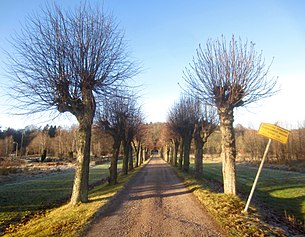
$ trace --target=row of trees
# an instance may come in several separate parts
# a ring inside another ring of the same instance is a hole
[[[305,161],[305,127],[301,126],[296,129],[292,129],[287,144],[283,144],[276,142],[272,143],[269,150],[266,162],[270,163],[283,164],[295,161]],[[258,135],[257,130],[250,128],[246,128],[239,124],[234,129],[236,144],[236,160],[242,162],[244,161],[257,163],[261,161],[268,139],[260,135]],[[169,123],[164,123],[161,132],[161,140],[159,144],[163,147],[161,155],[170,163],[183,169],[183,166],[176,161],[179,157],[180,139],[174,140],[172,132]],[[208,138],[203,147],[203,160],[218,158],[221,156],[222,149],[221,144],[221,133],[218,126]],[[190,150],[191,158],[196,159],[197,155],[196,154],[197,147],[196,146],[195,129],[194,131],[193,138]],[[178,150],[178,158],[176,156],[176,150]],[[194,174],[199,174],[196,170]],[[203,131],[200,135],[204,135]],[[182,163],[183,161],[183,154],[182,156]],[[197,166],[195,163],[195,170]]]
[[[39,157],[46,148],[48,156],[74,161],[71,156],[76,154],[78,144],[76,143],[78,135],[78,129],[76,125],[69,128],[65,128],[47,125],[47,126],[38,128],[34,126],[29,126],[23,129],[15,130],[10,128],[2,130],[0,128],[0,157],[15,156],[18,143],[18,157]],[[142,124],[140,127],[141,140],[138,144],[137,137],[132,141],[132,146],[134,155],[137,159],[137,148],[140,144],[142,151],[151,151],[155,149],[161,148],[161,152],[167,160],[174,165],[182,168],[179,158],[180,154],[179,145],[181,141],[178,135],[174,136],[169,122],[165,123],[158,123]],[[298,160],[305,160],[305,126],[300,124],[298,129],[292,129],[287,144],[281,144],[276,142],[272,143],[268,153],[267,162],[283,163]],[[244,127],[238,123],[235,129],[237,160],[242,161],[256,162],[260,161],[265,150],[267,139],[257,134],[257,130]],[[92,130],[91,157],[96,157],[111,156],[113,149],[113,138],[96,124]],[[218,158],[221,154],[221,135],[218,125],[213,133],[207,139],[203,147],[203,160],[216,157]],[[198,130],[195,127],[190,150],[191,157],[196,157],[196,150],[195,137]],[[217,116],[207,116],[215,119],[215,122],[210,124],[217,124]],[[120,155],[125,154],[121,145]],[[136,160],[134,164],[140,163],[140,160]],[[206,133],[201,132],[201,137]],[[170,115],[175,106],[169,112]],[[196,122],[194,127],[198,126]]]
[[[16,154],[16,149],[17,151],[18,157],[27,157],[32,156],[39,157],[45,149],[48,155],[48,156],[60,158],[73,158],[73,154],[75,154],[77,150],[78,144],[77,145],[78,129],[76,125],[69,128],[65,128],[47,125],[44,127],[29,126],[23,129],[16,130],[9,128],[0,132],[0,157],[7,157],[13,154]],[[99,156],[105,154],[107,154],[111,151],[108,149],[110,141],[106,134],[102,135],[99,131],[93,130],[92,139],[96,140],[100,139],[105,145],[101,146],[97,146],[94,142],[91,146],[92,150],[92,154]]]
[[[305,139],[305,126],[301,126],[297,129],[293,129],[291,130],[287,144],[283,144],[276,142],[272,143],[268,153],[268,162],[283,163],[296,160],[305,160],[305,145],[304,147]],[[256,130],[244,128],[243,126],[239,125],[235,127],[236,138],[236,142],[238,158],[242,160],[251,161],[260,161],[262,157],[266,147],[267,139],[263,137],[258,135]]]
[[[135,104],[136,98],[126,82],[137,74],[139,69],[128,55],[123,32],[119,30],[112,17],[100,11],[100,7],[92,7],[86,2],[74,11],[64,11],[57,5],[47,7],[41,12],[41,16],[37,15],[30,17],[22,32],[12,40],[15,51],[9,55],[9,68],[12,79],[12,97],[21,103],[18,109],[23,109],[27,113],[39,112],[56,109],[60,113],[68,112],[74,115],[78,121],[77,154],[76,172],[71,201],[73,205],[88,201],[88,188],[89,166],[92,132],[92,128],[95,119],[98,127],[111,136],[114,142],[113,149],[113,157],[111,161],[111,182],[116,183],[116,175],[115,171],[118,149],[122,143],[125,152],[124,169],[127,170],[128,162],[132,157],[131,152],[132,141],[137,140],[136,151],[140,151],[141,143],[139,126],[143,119],[139,107]],[[266,67],[261,53],[257,53],[254,49],[254,44],[235,40],[234,35],[228,45],[225,39],[207,42],[205,50],[200,47],[197,51],[197,56],[184,72],[184,78],[187,85],[187,93],[195,97],[191,99],[183,99],[172,112],[179,113],[179,107],[185,107],[192,110],[187,116],[182,118],[184,125],[181,127],[172,122],[173,139],[177,139],[177,133],[181,139],[180,148],[181,152],[179,164],[183,161],[183,168],[188,171],[190,146],[194,130],[198,156],[201,156],[203,144],[216,125],[214,121],[208,114],[215,114],[211,107],[216,108],[218,115],[222,140],[223,173],[225,193],[236,194],[235,162],[236,156],[236,149],[233,123],[234,119],[233,112],[234,108],[256,101],[274,94],[275,80],[267,80],[268,67]],[[118,104],[121,108],[117,109]]]
[[[173,132],[173,139],[177,138],[177,133],[180,140],[180,162],[184,161],[184,169],[188,171],[189,161],[189,149],[191,140],[193,135],[195,141],[195,145],[199,147],[206,142],[206,138],[211,134],[217,125],[215,117],[210,117],[206,115],[202,119],[202,112],[197,112],[199,108],[205,108],[203,114],[218,114],[219,123],[219,127],[221,135],[222,164],[224,193],[236,195],[236,171],[235,167],[236,157],[236,146],[235,133],[233,125],[234,121],[234,109],[273,95],[275,92],[276,80],[267,78],[268,71],[270,66],[266,66],[261,53],[257,53],[254,48],[255,44],[251,42],[243,43],[241,39],[235,41],[234,34],[228,44],[223,36],[221,40],[208,40],[204,49],[199,45],[196,56],[184,72],[184,79],[186,83],[185,91],[188,98],[182,98],[178,104],[173,106],[172,110],[169,114],[169,123]],[[202,155],[200,149],[196,148],[196,156]],[[214,107],[216,112],[209,113]],[[196,122],[202,120],[202,123]]]
[[[189,171],[190,155],[192,140],[194,137],[195,153],[195,172],[196,176],[201,176],[202,170],[203,148],[209,136],[214,132],[218,125],[218,119],[216,116],[216,111],[213,107],[207,106],[203,106],[197,99],[190,97],[182,97],[179,102],[174,105],[169,112],[168,117],[167,129],[168,129],[166,140],[170,142],[168,147],[166,148],[168,152],[173,152],[171,161],[173,165],[177,166],[178,149],[180,148],[179,155],[179,167],[185,171]]]
[[[25,23],[22,31],[11,40],[14,51],[9,55],[9,70],[12,83],[11,92],[12,96],[19,104],[18,108],[25,113],[41,112],[51,110],[56,110],[60,113],[68,112],[74,115],[78,121],[77,142],[77,156],[76,169],[71,200],[71,204],[75,205],[80,202],[88,202],[88,196],[89,165],[91,149],[92,127],[95,120],[105,121],[104,114],[108,99],[116,97],[123,98],[129,97],[131,88],[127,86],[127,81],[135,76],[138,72],[139,68],[134,61],[130,59],[124,39],[124,32],[119,29],[112,16],[103,12],[100,6],[91,7],[89,3],[83,2],[77,9],[64,11],[56,4],[46,6],[40,13],[29,17]],[[104,124],[100,127],[113,137],[113,133]],[[121,141],[129,145],[130,136],[125,136]],[[128,116],[128,123],[125,122],[125,133],[130,125],[130,117]],[[98,120],[96,114],[100,114]]]

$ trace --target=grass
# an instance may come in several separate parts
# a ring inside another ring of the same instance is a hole
[[[55,173],[38,178],[37,177],[23,181],[5,184],[0,184],[0,226],[2,226],[2,230],[8,223],[12,223],[12,224],[26,221],[34,215],[46,209],[49,209],[65,202],[69,199],[71,194],[74,176],[74,171],[69,171],[71,172]],[[90,168],[89,179],[89,184],[91,185],[110,175],[108,169],[109,165],[107,162],[106,164],[98,165]]]
[[[137,168],[126,176],[119,176],[118,183],[117,185],[111,186],[106,183],[95,186],[89,193],[89,203],[82,203],[76,206],[72,206],[68,204],[50,209],[42,213],[38,213],[25,223],[18,224],[20,226],[10,228],[4,236],[21,237],[35,236],[39,237],[50,236],[60,236],[71,237],[80,236],[83,232],[88,224],[103,205],[120,190],[124,187],[125,183],[136,173],[141,169],[141,167]],[[103,165],[96,168],[91,171],[91,183],[97,175],[101,175],[99,169],[103,170],[107,167]]]
[[[259,179],[254,195],[252,199],[253,203],[260,203],[274,211],[277,215],[282,216],[288,215],[296,217],[300,221],[304,222],[305,218],[305,174],[301,173],[271,169],[264,168]],[[258,169],[257,167],[247,166],[248,165],[237,164],[237,186],[238,192],[248,196]],[[215,180],[222,183],[221,163],[205,163],[203,169],[203,178]]]
[[[220,193],[214,182],[204,179],[195,179],[189,174],[184,173],[177,169],[176,170],[179,176],[183,178],[185,183],[189,189],[193,190],[194,194],[199,200],[211,215],[216,222],[226,231],[229,236],[277,236],[282,237],[286,236],[283,229],[269,225],[261,221],[261,217],[254,211],[256,210],[251,209],[251,213],[245,214],[242,212],[246,203],[241,199],[239,197]]]

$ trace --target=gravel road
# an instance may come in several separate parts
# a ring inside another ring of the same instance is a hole
[[[101,212],[96,220],[91,226],[85,236],[109,236],[113,237],[122,236],[127,236],[134,237],[141,236],[146,237],[177,236],[225,236],[218,226],[211,218],[206,211],[192,193],[182,184],[180,179],[175,174],[173,170],[168,164],[158,157],[154,157],[150,161],[128,184],[124,190],[105,208]]]

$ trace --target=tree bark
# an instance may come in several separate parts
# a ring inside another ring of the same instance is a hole
[[[140,147],[140,164],[143,164],[144,159],[145,155],[145,148],[144,150],[142,144]]]
[[[202,174],[203,164],[203,147],[205,142],[201,137],[201,128],[202,126],[198,124],[195,125],[194,134],[195,152],[195,177],[197,178],[201,178]]]
[[[124,156],[123,157],[123,164],[122,171],[124,175],[127,175],[128,173],[128,167],[129,151],[129,146],[127,141],[125,141],[127,140],[123,141]]]
[[[70,202],[72,205],[76,205],[80,202],[87,202],[88,200],[89,169],[90,156],[91,138],[91,132],[96,106],[94,98],[93,93],[88,85],[85,83],[82,87],[82,95],[83,99],[82,103],[75,105],[73,109],[73,113],[76,117],[79,123],[78,141],[77,158],[75,174],[74,182]],[[88,79],[87,83],[91,81]]]
[[[140,156],[141,146],[141,142],[137,142],[139,143],[136,145],[134,143],[134,148],[136,152],[136,158],[135,167],[138,167],[139,165]]]
[[[178,158],[179,141],[180,140],[176,139],[174,141],[174,149],[173,160],[173,164],[176,168],[177,167],[178,161],[177,157]]]
[[[78,145],[79,144],[77,152],[77,158],[75,174],[73,187],[71,199],[70,201],[72,205],[76,205],[80,202],[88,202],[88,193],[89,173],[90,151],[91,135],[92,119],[86,119],[80,122],[79,127]]]
[[[130,141],[128,144],[129,149],[128,150],[128,158],[129,166],[128,170],[131,171],[134,169],[134,163],[133,165],[134,161],[133,156],[133,151],[132,146]]]
[[[169,163],[172,164],[173,164],[173,152],[174,148],[172,143],[170,146],[170,153],[169,157],[170,155]]]
[[[139,158],[140,152],[140,146],[139,144],[136,150],[136,154],[134,155],[136,155],[136,159],[135,166],[136,168],[139,167],[139,160],[140,156]]]
[[[235,136],[233,124],[234,120],[233,109],[223,108],[219,108],[220,125],[220,129],[222,137],[222,169],[223,175],[224,193],[236,195],[236,166],[235,168],[236,153]]]
[[[183,155],[184,161],[183,166],[183,170],[187,172],[189,171],[190,159],[190,151],[192,136],[192,134],[186,134],[186,136],[184,140],[184,157]]]
[[[166,159],[167,163],[170,163],[170,147],[167,143],[166,148]]]
[[[115,139],[113,146],[113,153],[110,162],[111,163],[109,169],[109,175],[110,173],[109,180],[109,184],[116,184],[117,182],[117,164],[119,155],[121,140],[117,138],[118,139]]]
[[[179,157],[179,168],[182,169],[183,161],[184,147],[184,140],[185,139],[181,138],[180,143],[180,149],[179,154],[180,152]]]

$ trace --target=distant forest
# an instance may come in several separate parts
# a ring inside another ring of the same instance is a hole
[[[68,128],[47,125],[44,127],[29,126],[23,129],[16,130],[11,128],[0,130],[0,157],[15,157],[17,152],[18,157],[40,156],[46,150],[47,156],[62,159],[75,159],[78,144],[77,137],[78,129],[76,125]],[[268,155],[268,163],[283,163],[290,161],[305,160],[305,126],[292,130],[287,144],[281,144],[277,142],[272,142]],[[235,133],[237,152],[237,161],[259,161],[262,157],[267,143],[267,139],[257,134],[256,130],[237,125],[235,128]],[[151,123],[142,125],[143,129],[142,143],[148,151],[156,150],[165,153],[171,142],[166,123]],[[113,142],[112,137],[99,129],[93,127],[92,135],[91,154],[92,157],[110,156],[112,151],[112,146]],[[209,138],[204,148],[204,159],[216,158],[220,157],[221,151],[221,138],[219,130],[216,130]],[[194,146],[192,143],[191,150],[191,154],[194,154]]]

